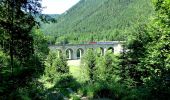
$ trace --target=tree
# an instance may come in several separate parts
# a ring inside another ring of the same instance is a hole
[[[50,51],[47,57],[46,63],[47,61],[48,66],[52,66],[52,65],[54,61],[57,57],[57,53],[53,51]]]
[[[93,49],[88,49],[85,55],[84,54],[83,62],[88,69],[90,81],[94,81],[94,77],[96,65],[96,57],[95,53]]]
[[[11,66],[13,66],[13,60],[14,56],[18,59],[23,63],[28,59],[33,52],[33,39],[31,35],[31,30],[36,23],[36,22],[34,19],[33,14],[36,14],[40,12],[41,6],[39,2],[39,0],[34,1],[26,0],[10,0],[12,1],[6,0],[2,0],[2,1],[0,4],[1,8],[1,12],[0,13],[2,14],[0,17],[0,27],[5,31],[2,33],[5,33],[6,39],[2,41],[6,41],[5,44],[6,42],[9,46],[9,47],[5,49],[9,51],[10,55],[11,59]],[[15,47],[14,45],[15,43]],[[7,13],[4,13],[5,12]]]
[[[104,56],[101,56],[97,57],[96,62],[96,66],[95,77],[96,81],[101,81],[101,82],[105,81],[109,83],[114,81],[115,82],[119,81],[120,79],[120,69],[119,65],[120,61],[118,55],[114,55],[113,53],[108,51]]]
[[[44,74],[48,77],[53,80],[54,78],[55,80],[56,75],[68,74],[69,72],[69,66],[67,65],[67,61],[64,55],[62,54],[61,53],[59,57],[57,57],[57,52],[53,51],[50,51],[45,62],[45,72],[44,70],[45,73]],[[58,75],[57,77],[59,77]]]
[[[36,22],[33,15],[39,13],[41,6],[39,0],[2,0],[0,3],[0,14],[1,12],[0,21],[0,27],[2,32],[3,40],[1,40],[2,47],[5,53],[9,54],[11,59],[11,65],[10,65],[12,74],[15,73],[14,62],[15,59],[19,61],[20,65],[20,68],[27,67],[28,67],[27,61],[30,60],[34,52],[33,39],[31,31],[32,29],[36,24]]]
[[[157,96],[157,99],[167,99],[170,92],[170,81],[169,83],[170,75],[170,40],[170,23],[170,12],[169,14],[170,8],[170,1],[168,0],[154,0],[156,15],[153,20],[149,26],[148,31],[150,35],[152,41],[149,42],[146,46],[147,50],[146,55],[147,56],[143,58],[141,64],[139,65],[146,67],[149,71],[150,76],[145,79],[147,86],[150,90],[151,95],[156,96]],[[160,85],[161,83],[161,87]]]
[[[0,94],[4,95],[3,98],[5,99],[10,98],[7,96],[11,95],[11,93],[15,92],[17,88],[25,86],[31,79],[39,74],[38,70],[43,68],[42,62],[41,62],[37,56],[34,51],[34,38],[32,32],[33,27],[38,24],[34,18],[35,16],[39,14],[41,10],[41,5],[39,1],[40,0],[1,0],[0,5],[0,36],[2,36],[0,39],[0,48],[6,56],[11,58],[8,61],[8,65],[3,64],[2,69],[0,72],[2,75],[1,85],[0,88],[5,88],[4,91],[0,91]],[[4,72],[5,70],[5,73],[1,73]]]
[[[119,78],[119,73],[120,75],[119,69],[119,65],[118,67],[119,62],[118,57],[111,52],[107,52],[105,56],[104,57],[103,67],[105,67],[105,71],[106,81],[110,81],[114,80],[118,81],[115,79]]]
[[[125,59],[122,63],[123,67],[123,72],[121,73],[127,73],[123,75],[125,76],[129,76],[129,78],[138,83],[137,86],[143,86],[147,91],[148,92],[145,91],[147,94],[149,98],[155,99],[155,97],[158,99],[168,99],[168,98],[170,91],[170,81],[169,83],[170,75],[170,55],[169,57],[170,51],[170,41],[169,43],[170,37],[170,12],[169,14],[170,8],[170,1],[168,0],[154,0],[154,2],[156,14],[151,22],[145,27],[141,29],[136,32],[135,37],[128,45],[129,49],[129,52],[127,52],[127,55],[123,56],[126,60]]]
[[[147,70],[143,67],[139,66],[140,63],[142,58],[144,58],[146,55],[146,48],[147,50],[146,44],[148,44],[151,40],[150,36],[147,31],[146,28],[148,27],[145,25],[140,25],[140,26],[136,28],[134,32],[128,37],[128,40],[126,44],[126,48],[128,51],[122,54],[124,55],[121,56],[122,62],[120,63],[121,69],[121,73],[122,73],[121,75],[124,80],[131,79],[132,79],[132,85],[141,85],[143,84],[143,80],[142,82],[141,77],[146,76],[147,74]]]
[[[57,17],[59,16],[56,17],[58,21],[57,23],[52,23],[43,25],[42,30],[49,35],[53,37],[57,36],[57,40],[56,38],[57,43],[63,43],[65,37],[70,44],[74,43],[74,44],[84,43],[82,42],[86,43],[90,41],[111,41],[115,40],[122,41],[126,39],[127,31],[131,31],[128,33],[132,33],[130,32],[134,31],[129,29],[136,27],[137,24],[142,23],[146,23],[148,22],[148,18],[153,14],[154,10],[151,4],[151,0],[135,0],[137,1],[129,0],[121,0],[121,2],[118,2],[118,0],[94,0],[90,1],[81,1],[73,7],[74,8],[67,11],[69,12],[64,15],[66,16]]]
[[[45,62],[43,61],[45,60],[47,55],[48,55],[49,52],[48,43],[47,37],[45,36],[44,35],[40,29],[33,28],[35,29],[32,30],[33,36],[33,38],[34,42],[33,40],[34,46],[34,54],[36,54],[41,60],[41,61]]]
[[[154,0],[155,8],[157,15],[151,24],[149,30],[150,35],[152,39],[152,41],[147,45],[148,49],[147,51],[148,53],[146,59],[147,66],[149,66],[156,70],[160,70],[160,74],[158,71],[157,75],[161,74],[162,78],[164,76],[169,77],[169,73],[170,65],[169,67],[170,61],[169,63],[170,45],[170,41],[169,43],[170,35],[170,30],[169,32],[170,26],[170,12],[169,14],[170,8],[170,1],[168,0]],[[147,62],[147,59],[151,59],[149,60]],[[148,46],[151,45],[153,46]]]
[[[60,54],[60,56],[55,59],[53,63],[53,66],[57,68],[56,69],[57,72],[62,74],[69,73],[69,66],[67,65],[67,61],[66,57],[62,54]]]

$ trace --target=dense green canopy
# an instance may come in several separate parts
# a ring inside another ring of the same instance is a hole
[[[51,36],[55,38],[57,44],[58,43],[59,43],[67,41],[71,43],[80,43],[92,41],[106,41],[119,40],[123,40],[127,39],[127,35],[133,31],[135,26],[136,27],[141,23],[147,23],[149,19],[149,18],[153,13],[154,11],[150,0],[80,0],[80,2],[72,8],[58,17],[57,18],[57,23],[45,24],[42,25],[42,28],[45,33],[46,34]]]

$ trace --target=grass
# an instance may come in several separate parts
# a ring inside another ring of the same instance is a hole
[[[88,79],[88,77],[86,69],[83,67],[74,66],[70,66],[69,69],[69,73],[75,78],[77,82],[82,83],[86,82]],[[43,83],[44,87],[47,89],[51,88],[56,84],[48,81],[46,81],[50,78],[43,75],[39,80],[38,78],[39,82]]]
[[[70,73],[78,82],[82,83],[88,80],[88,77],[86,68],[82,67],[72,66],[70,66],[69,71]]]
[[[79,78],[79,76],[81,73],[81,67],[70,66],[69,68],[69,72],[76,78]]]

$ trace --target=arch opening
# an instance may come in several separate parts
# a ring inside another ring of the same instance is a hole
[[[114,53],[114,48],[113,47],[109,47],[108,50],[108,52]]]
[[[100,47],[96,49],[97,55],[99,56],[103,56],[104,54],[104,48]]]
[[[82,48],[78,48],[80,49],[77,49],[77,59],[81,59],[82,55],[84,54],[84,50]]]
[[[102,57],[104,54],[104,48],[100,47],[100,53]]]
[[[69,60],[73,59],[73,50],[71,49],[67,49],[66,52],[66,58]]]
[[[62,53],[62,50],[58,49],[57,50],[57,57],[60,57]]]

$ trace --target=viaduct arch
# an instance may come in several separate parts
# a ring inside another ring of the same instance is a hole
[[[94,51],[101,53],[99,54],[103,56],[103,54],[104,56],[107,51],[112,52],[115,54],[119,54],[119,53],[123,52],[123,45],[122,47],[123,42],[121,41],[113,41],[111,42],[102,42],[90,44],[73,44],[57,45],[53,45],[49,46],[50,50],[56,51],[58,52],[58,56],[61,54],[59,53],[64,53],[66,56],[68,60],[75,60],[80,59],[83,55],[88,49],[91,49],[96,50]]]

